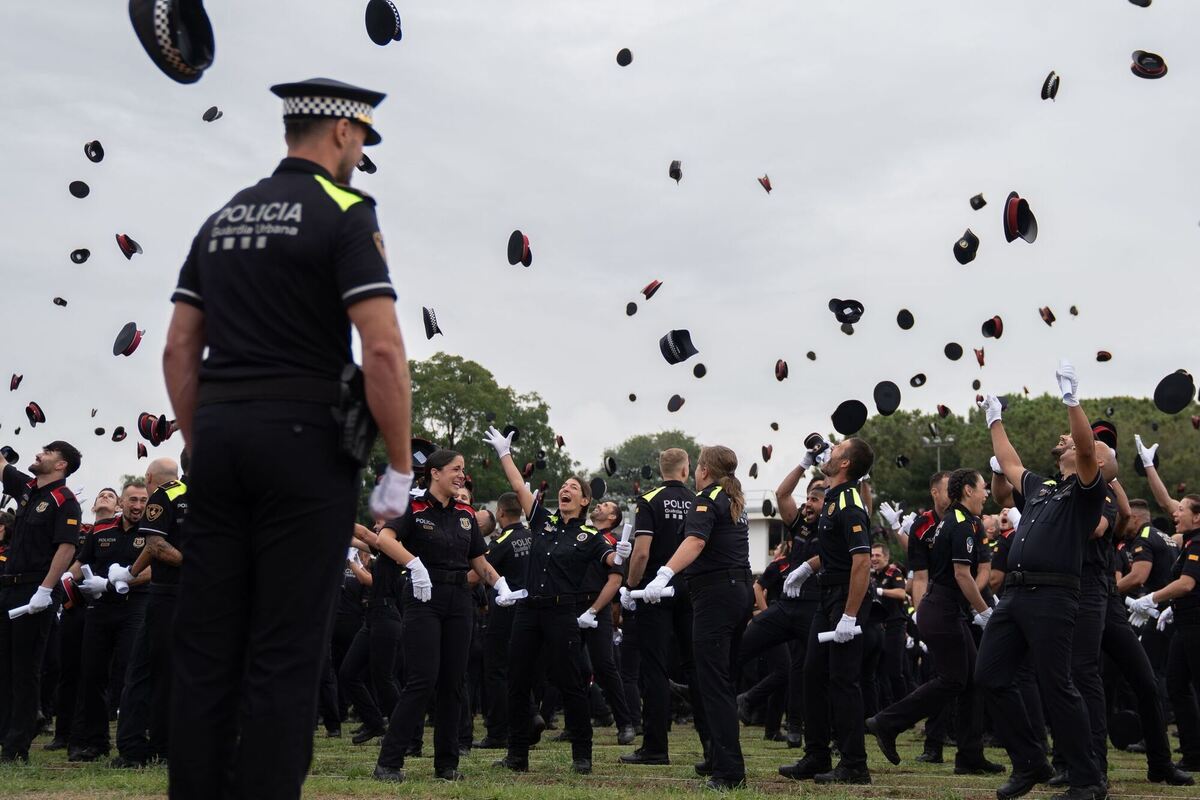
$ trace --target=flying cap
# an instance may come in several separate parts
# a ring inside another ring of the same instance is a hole
[[[113,431],[110,438],[114,442],[121,442],[126,438],[127,434],[123,426],[117,426]]]
[[[766,173],[765,175],[757,179],[760,184],[765,191],[769,194],[772,190],[772,185],[769,177]]]
[[[1099,350],[1101,351],[1097,351],[1096,360],[1101,363],[1110,361],[1112,358],[1111,352],[1103,350]]]
[[[832,298],[828,303],[829,310],[834,313],[837,320],[844,325],[852,325],[859,322],[865,310],[863,304],[859,301],[851,299],[842,300],[837,298]]]
[[[630,48],[623,48],[617,52],[616,60],[619,66],[624,67],[628,66],[632,62],[633,58]]]
[[[104,157],[104,150],[100,140],[94,140],[84,144],[84,152],[86,157],[93,163],[98,163],[102,161]]]
[[[913,315],[908,309],[901,309],[897,315],[897,325],[903,330],[909,330],[914,326],[915,322]]]
[[[678,411],[684,405],[685,401],[682,397],[677,394],[670,398],[667,405],[668,411],[673,413]]]
[[[507,248],[507,255],[510,265],[523,264],[527,260],[531,262],[530,245],[528,237],[523,234],[520,230],[514,230],[510,235]]]
[[[124,325],[114,341],[113,348],[113,356],[130,356],[138,348],[145,331],[139,330],[135,322],[129,322]]]
[[[19,455],[12,447],[5,445],[7,446],[0,447],[0,457],[3,457],[8,464],[16,464],[20,459]]]
[[[694,377],[699,378],[703,378],[707,374],[707,370],[706,366],[702,363],[697,363],[693,369],[693,373]]]
[[[356,165],[356,169],[367,174],[375,174],[378,168],[374,162],[364,153],[361,159]]]
[[[610,477],[614,475],[617,471],[618,467],[615,457],[611,456],[607,456],[604,461],[604,469],[606,474]]]
[[[655,279],[646,285],[641,291],[646,300],[650,300],[662,285],[660,280]]]
[[[1145,8],[1151,5],[1152,0],[1128,0],[1133,4],[1137,6]],[[1135,739],[1134,741],[1140,741],[1140,736],[1139,739]]]
[[[788,363],[782,359],[778,359],[775,366],[775,376],[776,380],[781,382],[787,378],[789,374]]]
[[[1056,319],[1055,315],[1047,305],[1039,309],[1039,313],[1042,319],[1048,326],[1052,326]]]
[[[147,449],[144,443],[140,441],[136,443],[137,458],[139,459],[146,458],[148,455]]]
[[[681,161],[677,160],[674,160],[670,163],[668,172],[669,178],[673,179],[678,184],[682,177]]]
[[[1118,441],[1116,425],[1108,420],[1101,419],[1093,422],[1091,426],[1095,439],[1105,443],[1111,448],[1116,450]]]
[[[156,66],[171,79],[184,84],[197,82],[213,61],[215,45],[211,24],[204,9],[202,0],[130,0],[128,8],[130,19],[138,39]]]
[[[978,251],[980,241],[977,235],[968,228],[956,243],[953,250],[955,258],[961,265],[965,265],[974,260]]]
[[[36,424],[45,422],[46,418],[44,413],[39,404],[35,402],[29,402],[25,410],[31,427],[36,427]]]
[[[1194,429],[1200,430],[1200,415],[1193,415],[1191,418],[1191,422]]]
[[[1069,308],[1069,312],[1071,316],[1078,316],[1079,312],[1076,305],[1071,305]]]
[[[626,316],[632,316],[636,314],[638,310],[637,302],[629,301],[626,306]]]
[[[640,474],[642,478],[648,480],[652,478],[653,473],[652,468],[648,465],[643,465],[640,470]]]
[[[978,391],[981,387],[981,381],[978,379],[974,379],[972,382],[972,389]]]
[[[1164,58],[1157,54],[1141,50],[1135,50],[1132,55],[1131,72],[1136,76],[1147,79],[1158,79],[1167,74],[1168,68]]]
[[[875,386],[873,394],[874,400],[878,413],[885,416],[889,416],[897,410],[901,401],[901,393],[899,388],[894,382],[884,380],[880,382]]]
[[[210,106],[202,115],[203,121],[211,123],[223,117],[223,112],[216,106]]]
[[[848,400],[840,403],[831,416],[831,420],[836,431],[845,436],[850,436],[858,432],[866,421],[868,414],[867,407],[859,400]]]
[[[845,334],[851,337],[854,333],[854,329],[853,324],[849,323],[842,323],[839,329]]]
[[[1049,99],[1054,100],[1058,92],[1060,80],[1055,71],[1051,70],[1045,79],[1041,89],[1041,99],[1045,100]]]
[[[20,385],[23,379],[23,375],[15,373],[12,374],[10,381],[10,391],[15,391]]]
[[[292,118],[347,118],[364,125],[368,131],[364,145],[371,146],[380,143],[382,137],[373,127],[375,107],[387,96],[383,93],[370,90],[327,78],[313,78],[306,81],[278,84],[271,87],[272,93],[283,99],[283,116],[285,120]]]
[[[961,345],[955,342],[951,342],[944,346],[944,354],[949,360],[956,361],[962,357],[963,353],[963,349]]]
[[[628,396],[629,401],[632,402],[636,402],[637,397],[635,393],[630,393]]]
[[[909,381],[911,387],[918,388],[925,385],[927,379],[925,373],[916,373]]]
[[[985,365],[985,351],[982,347],[980,348],[974,348],[974,353],[979,366],[982,367]]]
[[[748,471],[748,476],[752,479],[757,479],[758,475],[758,466],[756,462],[752,463]]]
[[[1038,225],[1027,201],[1023,199],[1014,191],[1009,194],[1005,204],[1003,221],[1005,237],[1008,242],[1014,242],[1018,237],[1029,243],[1035,242],[1038,234]]]
[[[817,357],[814,351],[808,351],[806,354],[806,358],[811,361],[816,361]]]
[[[94,429],[94,434],[97,436],[103,436],[105,433],[105,429],[102,427],[98,427]]]
[[[763,500],[761,512],[764,517],[775,517],[775,508],[770,498],[768,497]]]
[[[120,250],[127,260],[131,260],[134,254],[143,254],[141,246],[127,234],[117,234],[115,238]]]
[[[769,462],[771,457],[773,454],[773,445],[769,444],[767,445],[763,445],[761,449],[762,459],[765,463]]]
[[[982,193],[980,193],[970,198],[969,202],[973,210],[979,210],[986,206],[987,202]]]
[[[681,363],[699,352],[692,343],[689,330],[684,329],[671,331],[659,339],[660,351],[666,361],[670,364]]]
[[[607,492],[607,485],[603,478],[597,477],[590,481],[589,486],[591,493],[591,499],[593,503],[604,497]]]
[[[1153,397],[1155,406],[1165,414],[1174,414],[1178,413],[1191,404],[1196,395],[1196,387],[1192,376],[1186,371],[1181,369],[1166,376],[1160,381],[1155,389]]]
[[[778,431],[780,426],[779,426],[778,422],[772,422],[771,421],[770,426],[773,431]]]
[[[68,305],[68,301],[61,297],[53,297],[53,303],[61,307],[65,307]]]
[[[439,449],[437,445],[426,439],[417,437],[411,439],[412,465],[414,475],[420,475],[424,473],[430,456]]]
[[[998,340],[1003,335],[1003,322],[1001,317],[997,315],[983,322],[981,328],[982,335],[986,338],[994,338]]]
[[[952,412],[947,406],[941,404],[936,405],[936,410],[939,416],[944,419]]]
[[[399,12],[392,0],[369,0],[365,13],[365,25],[369,38],[377,45],[384,46],[393,41],[398,41],[402,40],[401,20]]]
[[[907,467],[911,460],[904,454],[896,455],[895,462],[896,466],[902,469]]]
[[[557,447],[561,448],[565,446],[565,438],[561,435],[555,435],[555,443]]]
[[[76,264],[81,264],[86,262],[90,256],[90,250],[84,248],[72,250],[70,257],[71,261]]]
[[[518,427],[509,423],[503,428],[502,433],[506,438],[512,433],[512,443],[519,441],[521,433]]]
[[[90,188],[87,183],[77,180],[71,182],[68,187],[70,194],[75,197],[81,199],[86,198],[90,193]]]
[[[444,335],[437,323],[436,314],[432,308],[422,307],[423,322],[427,340],[431,340],[435,334],[439,334]]]

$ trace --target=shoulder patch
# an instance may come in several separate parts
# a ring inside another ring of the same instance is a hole
[[[162,514],[164,510],[163,506],[156,503],[147,506],[145,513],[147,521],[152,522],[156,521]]]
[[[588,525],[581,525],[580,527],[581,531],[591,534],[595,534],[598,532],[596,528]]]
[[[168,500],[173,501],[187,492],[187,486],[181,482],[173,481],[169,487],[165,485],[159,489],[165,489]]]

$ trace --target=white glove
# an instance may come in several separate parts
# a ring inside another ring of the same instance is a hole
[[[999,461],[997,457],[993,455],[989,460],[989,466],[992,472],[996,474],[1002,474],[1002,468]]]
[[[1002,417],[1002,407],[1000,401],[995,395],[989,394],[984,399],[979,405],[985,413],[986,424],[989,429],[994,424],[1001,421]],[[998,461],[997,463],[997,472],[998,470]]]
[[[884,591],[885,591],[883,587],[877,587],[875,591],[876,595],[881,598],[884,597]]]
[[[595,629],[598,625],[597,614],[589,607],[577,619],[577,624],[580,629]]]
[[[504,606],[511,605],[514,601],[507,603],[501,601],[508,599],[508,596],[512,594],[505,577],[501,576],[497,582],[493,586],[496,592],[496,601],[498,605]]]
[[[507,592],[498,593],[495,599],[496,604],[501,607],[510,607],[514,605],[520,597],[519,593]]]
[[[806,450],[799,461],[799,465],[801,468],[806,470],[812,467],[816,462],[814,453],[810,450]]]
[[[1152,468],[1158,445],[1157,443],[1147,447],[1144,446],[1139,433],[1139,435],[1135,435],[1135,443],[1139,458],[1145,468]]]
[[[785,579],[783,590],[785,595],[792,598],[799,597],[802,587],[806,580],[813,575],[814,571],[807,561],[804,562]]]
[[[906,643],[905,647],[909,650],[913,649],[915,645],[914,639],[910,636],[906,636]]]
[[[849,643],[854,637],[853,629],[857,626],[856,618],[847,614],[843,614],[836,627],[834,633],[834,643]]]
[[[369,508],[376,518],[391,519],[403,515],[408,508],[411,489],[414,477],[412,473],[403,473],[396,470],[389,465],[382,478],[372,491],[369,500]]]
[[[917,516],[915,512],[910,512],[901,519],[900,531],[906,535],[910,534],[913,525]]]
[[[981,628],[985,628],[992,615],[993,610],[990,606],[982,612],[973,613],[973,623]]]
[[[1172,624],[1174,611],[1173,606],[1168,608],[1161,613],[1157,622],[1157,628],[1160,632],[1164,631],[1167,625]]]
[[[1078,380],[1075,369],[1069,361],[1062,359],[1056,373],[1062,399],[1064,404],[1070,407],[1075,407],[1079,405],[1078,394]]]
[[[118,594],[126,594],[129,590],[129,585],[134,579],[134,577],[127,567],[115,563],[110,566],[108,573],[108,579]]]
[[[103,577],[94,575],[84,579],[79,585],[81,590],[92,599],[97,599],[107,591],[108,585],[107,579]]]
[[[505,436],[493,426],[490,426],[483,440],[483,441],[493,447],[499,460],[506,455],[510,455],[512,439],[514,434],[510,433],[507,437]]]
[[[1014,507],[1007,509],[1006,515],[1013,529],[1018,528],[1021,517],[1020,511]]]
[[[35,591],[29,601],[28,606],[29,613],[37,613],[45,610],[51,606],[52,600],[52,590],[45,587],[39,586]]]
[[[889,502],[881,502],[879,508],[880,515],[892,530],[899,531],[901,526],[901,514],[899,509]]]
[[[914,609],[911,616],[912,623],[919,628],[917,613],[918,613],[916,609]]]
[[[405,566],[409,573],[414,597],[421,602],[429,602],[432,595],[432,582],[428,571],[423,564],[418,556],[409,561]]]
[[[1152,611],[1157,610],[1157,605],[1153,598],[1153,592],[1144,595],[1136,599],[1128,605],[1131,615],[1134,614],[1149,617]]]
[[[621,605],[624,610],[629,611],[636,611],[637,607],[637,602],[630,595],[629,589],[626,587],[621,587],[619,591]]]
[[[625,541],[618,541],[614,547],[616,554],[623,561],[627,561],[632,552],[633,546],[632,542]]]
[[[665,565],[658,569],[656,577],[644,588],[642,598],[645,602],[652,603],[657,603],[661,601],[662,597],[662,592],[674,576],[675,572]]]
[[[1129,615],[1129,621],[1132,627],[1140,629],[1148,622],[1150,618],[1148,614],[1136,611],[1131,611]]]

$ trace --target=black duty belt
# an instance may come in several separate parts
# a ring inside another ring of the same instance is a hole
[[[1080,587],[1080,579],[1076,576],[1058,573],[1047,573],[1016,571],[1007,572],[1004,581],[1004,588],[1023,586],[1036,587],[1055,587],[1072,589],[1078,591]]]
[[[45,576],[45,572],[41,573],[20,573],[9,575],[0,575],[0,588],[41,583]]]
[[[444,584],[464,587],[468,585],[467,579],[468,571],[452,571],[436,569],[427,569],[431,582],[435,584]]]
[[[368,610],[376,608],[397,608],[397,601],[393,598],[379,598],[381,599],[369,600],[367,602],[367,608]]]
[[[531,596],[522,601],[525,606],[536,608],[542,608],[564,606],[569,606],[574,607],[585,595],[571,593],[573,594],[565,594],[549,596]]]
[[[577,595],[577,604],[592,604],[599,596],[599,592],[593,592],[591,593],[586,593]]]
[[[309,402],[336,405],[340,400],[341,384],[335,380],[306,377],[276,377],[268,378],[222,381],[209,380],[200,383],[197,394],[197,406],[226,402],[269,400]]]
[[[690,591],[721,583],[750,583],[752,579],[752,573],[747,569],[726,569],[706,573],[693,577],[685,576],[685,580]]]
[[[851,577],[849,573],[823,573],[816,575],[819,587],[834,587],[848,585]]]
[[[177,584],[164,584],[151,582],[149,585],[149,594],[153,595],[168,596],[177,596],[179,587]]]

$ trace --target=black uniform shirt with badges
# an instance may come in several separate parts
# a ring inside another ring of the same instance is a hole
[[[328,171],[310,160],[286,157],[271,176],[239,192],[201,226],[183,266],[171,301],[186,303],[204,311],[207,352],[199,373],[201,381],[301,377],[338,380],[344,366],[352,362],[350,321],[345,309],[371,297],[396,298],[389,276],[373,199],[358,190],[335,183]]]
[[[158,487],[148,500],[145,514],[140,527],[145,536],[159,536],[177,550],[183,551],[182,532],[188,509],[187,486],[183,479],[169,481]],[[161,585],[178,585],[180,568],[155,559],[152,564],[151,583]]]
[[[464,572],[470,568],[470,561],[485,554],[487,549],[471,506],[451,498],[444,505],[427,490],[423,496],[412,500],[408,513],[387,523],[386,527],[395,531],[396,537],[413,556],[419,558],[426,568],[452,572]]]
[[[813,522],[805,521],[802,514],[798,513],[787,529],[791,536],[791,547],[787,559],[787,567],[782,571],[785,575],[803,563],[819,555],[819,541],[816,529],[820,518]],[[798,597],[792,598],[785,594],[780,598],[784,601],[820,601],[821,591],[816,579],[803,582]]]
[[[1129,543],[1128,547],[1131,563],[1147,562],[1151,563],[1150,572],[1139,594],[1156,591],[1171,582],[1173,569],[1177,562],[1179,550],[1173,539],[1150,525],[1144,525]]]
[[[859,492],[857,481],[851,481],[829,489],[825,496],[825,503],[818,527],[819,552],[821,563],[821,580],[823,585],[847,582],[851,571],[853,556],[859,554],[870,555],[870,522]]]
[[[58,546],[62,544],[78,544],[81,512],[78,501],[62,479],[38,487],[35,479],[11,465],[5,465],[2,473],[3,493],[17,499],[14,524],[6,536],[10,546],[3,567],[4,574],[9,576],[37,574],[39,580],[30,584],[30,590],[48,572]]]
[[[1173,567],[1171,577],[1174,581],[1184,575],[1191,577],[1195,583],[1191,591],[1182,597],[1173,600],[1174,614],[1174,625],[1200,625],[1200,529],[1184,533],[1184,544]]]
[[[514,592],[525,588],[526,573],[532,538],[531,531],[519,522],[503,528],[489,548],[486,554],[488,561],[499,575],[504,578],[510,590]]]
[[[1008,574],[1019,572],[1081,576],[1084,552],[1101,518],[1107,486],[1098,469],[1089,486],[1083,486],[1075,474],[1059,482],[1026,470],[1021,478],[1021,493],[1024,499],[1022,515],[1007,558]]]
[[[927,571],[929,567],[929,537],[940,520],[936,512],[931,509],[920,513],[916,518],[910,528],[907,552],[908,568],[913,571]]]
[[[880,572],[873,574],[876,586],[885,590],[906,589],[906,583],[904,573],[897,565],[889,563]],[[884,621],[901,620],[905,618],[906,601],[884,596],[880,597],[876,596],[876,600],[882,609]]]
[[[1101,519],[1107,521],[1103,534],[1098,537],[1094,536],[1089,539],[1085,547],[1081,576],[1086,581],[1107,584],[1113,572],[1113,551],[1112,544],[1118,513],[1115,497],[1112,492],[1106,489],[1104,503],[1101,513]],[[1097,522],[1097,528],[1103,523]]]
[[[638,497],[635,520],[635,537],[652,536],[646,565],[640,587],[644,588],[655,576],[659,568],[667,564],[684,538],[683,531],[685,520],[696,499],[696,494],[681,481],[671,480]]]
[[[78,555],[80,563],[88,565],[96,577],[107,577],[110,566],[114,564],[129,567],[135,562],[144,548],[146,535],[141,529],[139,523],[134,523],[126,530],[122,517],[118,517],[108,523],[94,526],[91,535],[87,538],[81,551]],[[117,601],[123,599],[110,583],[99,601]],[[147,584],[131,585],[129,595],[147,591]]]
[[[336,614],[359,618],[362,614],[367,599],[367,587],[359,581],[357,576],[347,563],[343,572],[343,576],[338,598]]]
[[[374,607],[391,604],[398,605],[403,595],[403,589],[407,576],[406,570],[397,562],[385,553],[372,550],[375,556],[371,566],[372,583],[367,592],[367,607]]]
[[[706,543],[698,556],[683,572],[686,577],[693,578],[722,570],[749,570],[749,534],[748,519],[744,510],[735,521],[732,516],[732,507],[729,495],[720,485],[712,485],[696,495],[693,507],[688,513],[683,530],[684,537],[697,537]]]
[[[982,527],[979,518],[956,502],[949,509],[932,534],[929,558],[929,573],[930,583],[952,590],[961,600],[966,601],[955,579],[955,564],[967,565],[973,578],[977,575],[982,545]]]
[[[570,596],[583,594],[583,585],[590,564],[599,563],[603,566],[612,549],[594,527],[587,525],[580,516],[566,521],[559,512],[551,512],[538,500],[529,514],[532,539],[524,589],[528,591],[530,597]]]
[[[582,585],[582,592],[589,595],[598,594],[604,589],[610,575],[624,575],[626,564],[618,565],[614,563],[611,567],[607,567],[600,563],[592,562],[589,566]],[[610,548],[614,548],[619,539],[610,528],[605,530],[598,530],[596,535],[602,538]]]

